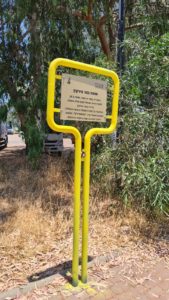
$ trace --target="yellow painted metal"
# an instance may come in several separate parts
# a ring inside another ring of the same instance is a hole
[[[61,79],[63,77],[60,75],[56,75],[56,79]]]
[[[108,72],[110,76],[114,82],[114,94],[112,98],[112,115],[107,117],[112,120],[111,121],[110,126],[107,128],[93,128],[88,131],[85,136],[84,141],[84,151],[85,155],[84,159],[83,180],[83,211],[82,232],[82,266],[81,279],[83,283],[87,283],[87,273],[88,251],[88,221],[89,201],[90,179],[90,153],[91,139],[93,135],[98,134],[109,134],[113,132],[115,130],[117,122],[118,109],[119,87],[119,80],[117,74],[111,71]]]
[[[91,137],[96,134],[110,134],[115,130],[117,121],[118,108],[119,86],[119,80],[117,75],[115,72],[102,68],[62,58],[58,58],[51,62],[49,69],[48,78],[48,92],[47,115],[47,120],[49,127],[55,131],[66,133],[70,133],[74,135],[75,139],[75,154],[74,177],[74,200],[73,245],[72,275],[73,283],[74,287],[78,285],[78,276],[79,254],[79,237],[80,215],[80,197],[81,175],[81,163],[84,162],[83,183],[83,211],[82,234],[82,282],[85,283],[87,282],[87,266],[88,232],[88,220],[89,198],[90,172],[90,151]],[[112,99],[112,112],[111,116],[107,116],[107,119],[110,119],[110,126],[107,128],[93,128],[89,130],[86,134],[84,138],[84,156],[82,159],[81,157],[82,148],[81,150],[82,140],[81,135],[78,129],[72,126],[60,125],[56,124],[54,116],[55,112],[59,113],[60,109],[55,107],[55,91],[57,80],[61,80],[61,76],[56,74],[56,71],[59,66],[85,71],[102,75],[108,77],[112,79],[114,83],[114,93]]]
[[[60,108],[54,108],[54,112],[56,112],[60,113]]]
[[[54,113],[59,111],[55,107],[55,90],[57,79],[55,76],[56,70],[58,66],[62,65],[62,61],[59,59],[55,59],[57,60],[52,61],[49,68],[48,77],[48,92],[47,115],[47,121],[50,128],[57,132],[69,133],[74,135],[75,139],[75,152],[74,175],[74,210],[73,233],[73,252],[72,267],[72,271],[73,285],[76,286],[78,285],[78,277],[79,255],[79,238],[80,216],[80,197],[81,175],[81,135],[79,131],[75,127],[56,124],[54,117]]]

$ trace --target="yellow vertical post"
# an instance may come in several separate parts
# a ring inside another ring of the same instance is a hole
[[[83,199],[82,210],[83,214],[82,227],[82,266],[81,279],[83,283],[87,283],[87,272],[88,252],[88,220],[89,204],[90,176],[90,141],[91,139],[87,132],[85,136],[84,141],[84,151],[85,155],[84,159],[83,178]]]
[[[72,270],[72,285],[77,287],[78,283],[78,278],[79,258],[79,243],[80,213],[80,196],[81,190],[80,192],[81,182],[81,136],[79,132],[79,135],[75,136],[75,152],[74,173],[74,203],[73,230],[73,249]]]
[[[82,263],[81,278],[83,283],[87,283],[87,273],[88,251],[88,227],[89,203],[90,181],[90,155],[91,141],[91,137],[96,134],[110,134],[115,130],[117,122],[118,107],[119,87],[119,80],[117,74],[113,72],[109,71],[114,82],[114,94],[112,97],[112,112],[111,116],[107,116],[107,118],[111,120],[110,125],[108,128],[93,128],[88,131],[87,132],[84,139],[84,151],[85,155],[84,160],[83,184],[83,210],[82,231]]]
[[[73,248],[72,271],[72,283],[74,286],[78,286],[78,279],[79,257],[79,242],[80,220],[80,199],[81,175],[81,135],[78,129],[72,126],[60,125],[55,123],[54,112],[60,112],[60,109],[55,108],[55,96],[56,78],[61,79],[60,76],[56,75],[56,70],[62,61],[62,59],[56,59],[51,62],[49,69],[48,76],[48,95],[47,116],[47,120],[49,127],[53,130],[57,132],[69,133],[74,135],[75,139],[75,149],[74,172],[74,192],[73,215]]]

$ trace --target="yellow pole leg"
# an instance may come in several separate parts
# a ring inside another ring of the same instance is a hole
[[[82,264],[81,279],[83,283],[87,283],[87,273],[88,253],[88,228],[89,200],[89,195],[90,175],[90,138],[89,134],[86,134],[84,142],[84,149],[85,155],[84,160],[83,179],[83,211],[82,230]]]
[[[73,227],[73,248],[72,269],[72,284],[74,287],[78,286],[78,278],[79,258],[79,241],[80,221],[80,196],[81,190],[80,192],[81,186],[81,136],[79,133],[79,135],[75,137],[75,153],[74,174],[74,206]]]

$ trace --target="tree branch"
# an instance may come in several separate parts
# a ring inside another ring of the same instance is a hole
[[[96,28],[98,35],[102,48],[103,51],[109,60],[111,57],[111,52],[106,36],[103,28],[103,24],[101,23],[99,23]]]
[[[91,15],[87,15],[79,11],[73,11],[72,14],[74,17],[78,17],[82,20],[89,22],[92,26],[96,26],[96,24]]]
[[[88,16],[91,16],[92,19],[92,14],[93,4],[93,0],[89,0],[88,3]]]
[[[145,25],[142,23],[136,23],[138,24],[133,24],[127,27],[125,27],[125,31],[131,30],[137,28],[141,28]]]
[[[104,26],[107,20],[107,16],[105,15],[103,16],[98,20],[97,21],[93,19],[92,12],[93,4],[93,0],[89,0],[88,3],[88,14],[86,14],[78,10],[76,10],[72,11],[72,15],[75,17],[77,17],[84,21],[85,21],[91,24],[95,29],[98,35],[101,45],[103,51],[109,60],[111,57],[111,51],[106,36],[103,26]],[[64,12],[65,14],[66,8],[67,7],[59,6],[57,8],[57,11]],[[71,13],[67,11],[67,13],[68,13],[70,14]]]
[[[104,15],[104,16],[101,17],[98,22],[98,26],[103,26],[106,22],[107,18],[108,17]]]

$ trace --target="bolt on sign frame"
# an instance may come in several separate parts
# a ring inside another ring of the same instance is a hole
[[[75,151],[74,174],[74,206],[73,229],[73,247],[72,270],[72,282],[73,286],[78,286],[79,249],[79,242],[80,220],[80,204],[81,182],[81,168],[82,162],[84,163],[83,174],[83,189],[82,212],[82,258],[81,279],[83,283],[87,283],[87,273],[88,251],[88,222],[89,200],[90,174],[90,157],[91,139],[93,135],[100,134],[111,134],[115,130],[117,122],[119,90],[119,79],[117,74],[113,71],[107,69],[62,58],[59,58],[52,61],[49,68],[48,77],[48,90],[47,113],[47,122],[50,128],[55,131],[60,132],[73,134],[75,138]],[[54,115],[56,113],[60,113],[60,108],[55,107],[55,88],[57,80],[61,80],[62,76],[57,73],[58,67],[65,67],[97,74],[113,79],[114,85],[112,100],[112,114],[105,117],[110,120],[110,125],[106,128],[92,128],[87,131],[84,138],[84,149],[82,149],[82,139],[80,131],[76,128],[72,126],[60,125],[55,122]]]

